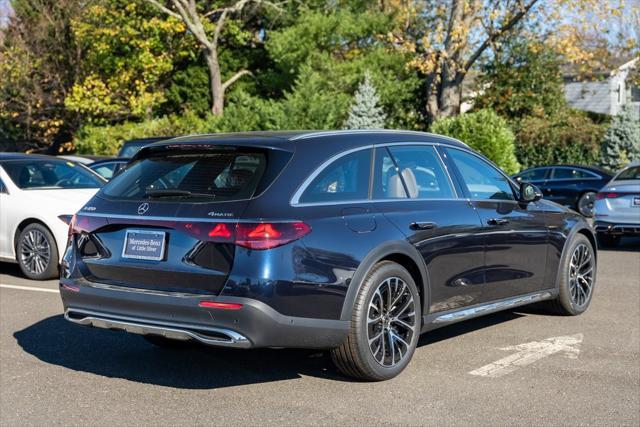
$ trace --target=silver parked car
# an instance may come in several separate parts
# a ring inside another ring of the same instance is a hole
[[[634,162],[622,170],[604,187],[598,192],[594,206],[595,218],[595,227],[601,244],[605,246],[615,246],[622,236],[640,236],[640,162]]]

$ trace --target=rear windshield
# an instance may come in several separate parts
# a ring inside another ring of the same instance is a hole
[[[71,161],[49,160],[37,160],[21,160],[4,162],[2,166],[16,186],[22,189],[66,189],[97,188],[101,187],[104,183],[98,176],[76,163]]]
[[[274,179],[267,171],[269,163],[273,163],[265,151],[258,150],[252,151],[207,150],[196,152],[161,152],[128,165],[124,173],[118,175],[103,188],[102,195],[108,198],[131,200],[186,200],[203,202],[239,200],[251,198],[265,187],[265,181]]]
[[[118,154],[119,157],[131,158],[146,145],[150,144],[152,142],[138,142],[134,143],[125,143]]]
[[[634,166],[624,170],[621,172],[619,174],[615,179],[618,180],[640,180],[640,166]]]

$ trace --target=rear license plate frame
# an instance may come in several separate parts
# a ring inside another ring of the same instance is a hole
[[[132,259],[143,260],[160,261],[164,259],[167,236],[167,232],[161,231],[140,230],[134,229],[127,229],[125,235],[123,244],[122,255],[122,259]],[[139,244],[137,249],[132,249],[129,241],[131,234],[135,237],[144,237],[148,238],[144,240]],[[157,253],[146,255],[141,252],[146,251],[140,248],[158,247],[159,253]],[[159,244],[152,244],[152,242],[159,242]],[[147,241],[150,243],[143,243]]]

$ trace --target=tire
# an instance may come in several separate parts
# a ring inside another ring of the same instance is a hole
[[[585,217],[589,218],[593,217],[593,208],[595,200],[596,192],[589,191],[582,194],[578,200],[577,205],[577,209],[579,213]]]
[[[339,371],[345,375],[363,380],[376,381],[386,380],[397,376],[409,363],[416,348],[422,324],[420,297],[416,284],[407,270],[398,264],[388,261],[384,261],[375,265],[368,274],[361,285],[354,306],[349,333],[344,343],[330,352],[331,358]],[[391,294],[391,305],[388,299]]]
[[[57,246],[54,238],[48,228],[39,223],[31,223],[25,227],[19,235],[16,244],[16,259],[23,274],[30,279],[35,280],[45,280],[59,277],[58,260],[59,258]]]
[[[581,314],[587,310],[592,298],[596,283],[596,276],[597,268],[594,249],[591,243],[587,237],[581,234],[576,234],[568,244],[569,245],[561,260],[560,266],[559,295],[555,300],[551,301],[548,307],[557,314],[572,316]]]
[[[195,344],[189,340],[187,341],[171,339],[158,335],[143,335],[144,339],[155,346],[162,348],[173,349],[181,349],[193,347]]]
[[[599,233],[597,236],[598,240],[599,246],[603,248],[609,248],[616,247],[620,243],[621,237],[620,235],[615,235]]]

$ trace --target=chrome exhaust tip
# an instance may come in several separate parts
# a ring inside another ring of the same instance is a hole
[[[250,348],[251,344],[248,338],[234,331],[224,328],[194,328],[187,325],[168,323],[150,323],[145,320],[126,317],[118,317],[69,308],[65,311],[64,316],[66,320],[79,325],[96,327],[101,329],[120,330],[140,335],[155,335],[177,340],[194,340],[212,346],[238,348]]]

